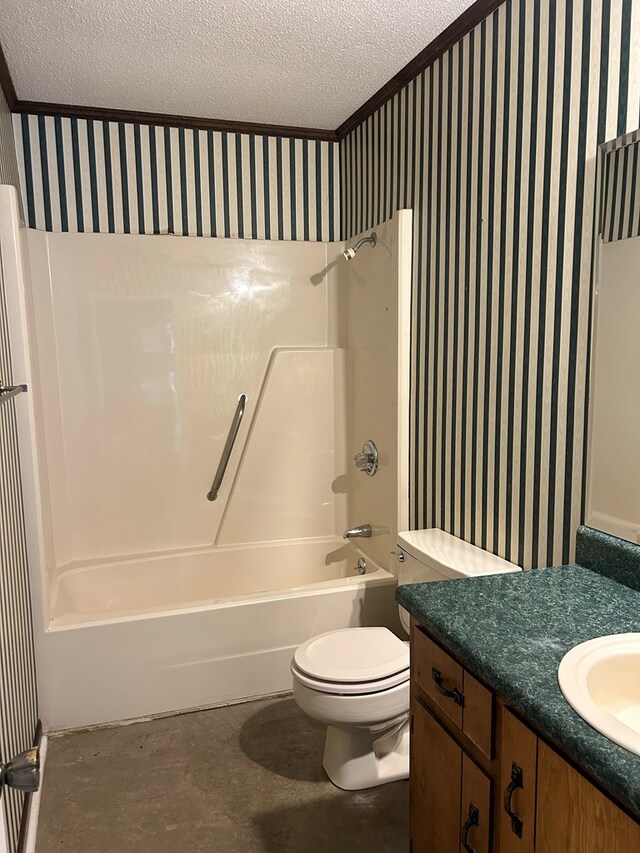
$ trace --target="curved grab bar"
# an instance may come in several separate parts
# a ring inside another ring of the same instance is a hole
[[[208,501],[215,501],[217,497],[222,484],[239,429],[244,415],[247,399],[247,394],[241,394],[238,399],[238,402],[232,422],[212,484],[211,488],[207,495]]]

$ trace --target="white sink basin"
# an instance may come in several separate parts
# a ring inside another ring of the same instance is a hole
[[[566,654],[559,665],[558,674],[559,685],[566,699],[576,712],[592,726],[611,740],[640,756],[640,633],[627,633],[596,638],[576,646]]]

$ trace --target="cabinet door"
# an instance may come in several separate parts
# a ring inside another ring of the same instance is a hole
[[[536,848],[537,853],[631,853],[640,850],[640,824],[626,814],[547,745],[539,742],[538,769],[537,843]]]
[[[461,778],[462,774],[462,750],[439,723],[417,700],[412,699],[413,732],[411,738],[411,763],[410,786],[411,814],[410,828],[413,853],[453,853],[460,848]]]
[[[460,850],[469,853],[489,853],[491,846],[490,842],[491,832],[491,784],[490,780],[468,755],[463,752],[461,814],[461,827]]]
[[[535,836],[536,784],[536,772],[538,739],[532,731],[507,710],[503,708],[500,759],[500,790],[498,794],[502,799],[499,828],[500,842],[500,853],[533,853]]]

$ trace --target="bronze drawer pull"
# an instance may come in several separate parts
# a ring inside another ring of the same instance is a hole
[[[514,761],[512,764],[511,779],[504,793],[504,809],[511,819],[511,827],[512,831],[518,838],[522,838],[523,823],[519,816],[513,812],[511,803],[514,792],[518,789],[523,789],[523,775],[522,770]]]
[[[437,690],[444,696],[453,699],[455,703],[464,708],[464,694],[456,688],[449,690],[443,686],[443,680],[442,673],[434,667],[432,669],[432,678],[436,685]]]
[[[476,853],[475,848],[468,843],[468,835],[473,826],[479,826],[479,813],[478,809],[472,801],[469,805],[468,817],[462,828],[462,846],[467,853]]]

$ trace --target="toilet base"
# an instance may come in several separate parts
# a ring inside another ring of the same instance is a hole
[[[382,731],[363,728],[341,728],[330,725],[327,730],[323,760],[323,766],[332,783],[343,790],[359,790],[409,778],[409,717],[408,713],[392,723]]]

